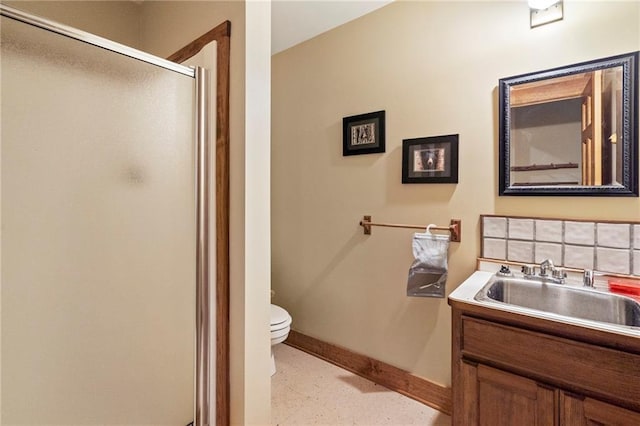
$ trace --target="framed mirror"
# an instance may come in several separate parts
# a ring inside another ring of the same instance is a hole
[[[638,196],[638,52],[625,54],[553,69],[500,79],[499,88],[499,195],[586,195],[609,196]]]

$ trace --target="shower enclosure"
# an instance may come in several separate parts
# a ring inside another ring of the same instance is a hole
[[[91,35],[2,6],[1,31],[1,274],[0,293],[1,359],[0,423],[4,425],[166,425],[209,424],[209,283],[208,227],[209,169],[206,70],[184,67]]]

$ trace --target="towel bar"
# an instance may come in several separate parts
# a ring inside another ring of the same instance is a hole
[[[371,222],[371,216],[365,215],[360,222],[360,226],[364,228],[364,235],[371,235],[371,226],[392,227],[396,228],[419,229],[426,230],[427,226],[423,225],[394,224],[390,223],[375,223]],[[450,231],[450,241],[455,242],[461,242],[461,219],[450,219],[450,226],[436,226],[429,228],[433,230],[446,231]]]

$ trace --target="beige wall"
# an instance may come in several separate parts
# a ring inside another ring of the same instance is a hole
[[[86,31],[132,47],[138,48],[140,39],[139,27],[140,5],[131,1],[3,1],[3,3],[48,19]]]
[[[510,173],[510,183],[545,182],[574,182],[578,185],[582,180],[581,119],[582,101],[579,97],[558,102],[514,108],[511,113],[511,156],[510,163],[514,166],[572,163],[577,164],[578,168],[568,169],[542,170],[519,171]]]
[[[527,2],[396,2],[373,13],[274,56],[272,62],[272,286],[276,292],[275,301],[291,313],[295,330],[389,363],[444,385],[450,385],[450,311],[445,299],[409,298],[405,296],[407,272],[412,260],[410,230],[374,228],[372,236],[364,236],[358,222],[365,213],[382,222],[448,224],[450,217],[463,219],[462,242],[450,245],[448,293],[473,272],[479,251],[479,214],[492,213],[584,218],[637,219],[640,215],[639,198],[607,198],[497,197],[497,83],[499,78],[640,49],[639,2],[565,2],[565,20],[530,30]],[[460,137],[459,184],[401,185],[401,139],[459,133]],[[342,157],[342,117],[383,109],[387,111],[386,154]]]
[[[232,424],[268,424],[270,419],[269,340],[269,313],[268,296],[270,275],[269,230],[269,216],[259,214],[269,210],[269,168],[268,151],[264,151],[269,145],[269,76],[270,4],[263,2],[237,1],[146,1],[141,3],[123,2],[124,18],[117,11],[107,13],[95,8],[95,2],[30,2],[29,6],[22,2],[12,2],[13,6],[28,10],[135,47],[159,56],[166,57],[225,20],[231,21],[231,109],[230,113],[231,147],[231,418]],[[245,152],[254,153],[247,156],[247,165],[245,169]],[[251,20],[251,27],[245,26],[245,21]],[[123,20],[124,29],[120,28],[119,20]],[[250,92],[244,87],[255,87]],[[245,120],[245,116],[251,116],[252,120]]]

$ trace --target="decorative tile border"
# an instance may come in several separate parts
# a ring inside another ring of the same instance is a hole
[[[506,260],[528,263],[539,263],[545,259],[550,259],[558,266],[582,269],[593,269],[603,272],[640,276],[640,222],[599,221],[547,218],[481,215],[481,257],[489,259]]]

